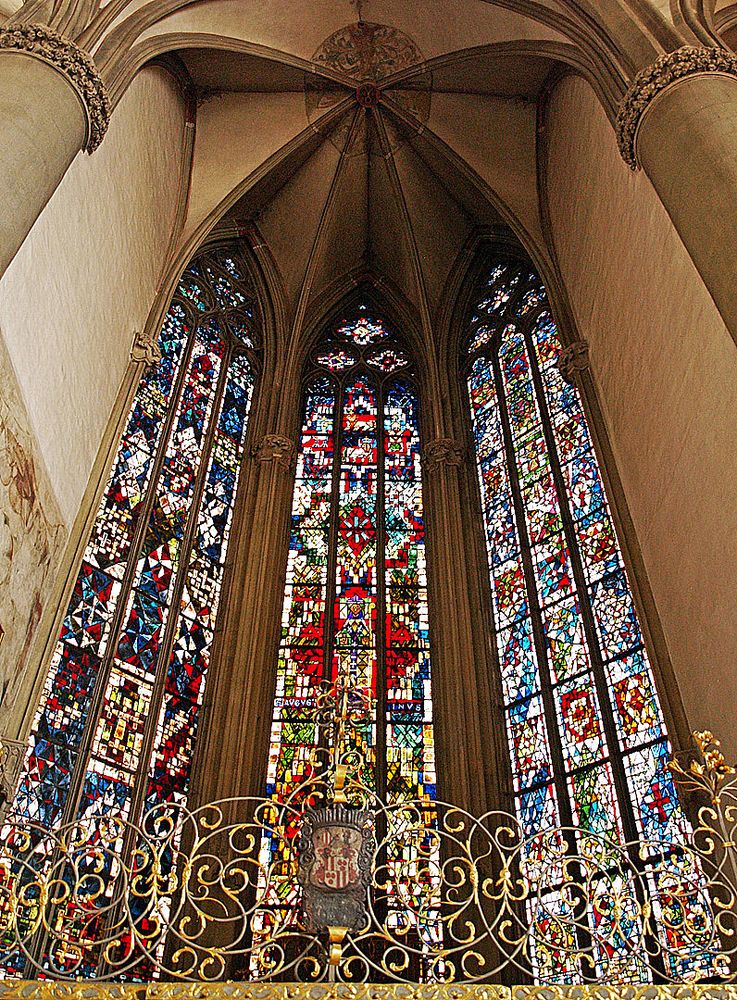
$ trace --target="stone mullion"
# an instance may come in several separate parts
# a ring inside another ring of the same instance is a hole
[[[609,683],[608,673],[611,663],[604,663],[587,580],[572,511],[570,491],[567,485],[553,428],[553,423],[533,339],[534,319],[528,318],[524,338],[529,360],[529,368],[540,413],[542,429],[561,516],[563,535],[567,547],[584,634],[589,653],[591,683],[598,702],[601,728],[606,744],[606,754],[591,767],[600,771],[609,763],[613,784],[613,797],[619,810],[625,844],[637,845],[640,839],[634,814],[634,806],[623,762],[623,752],[615,721],[617,709]],[[588,368],[588,344],[584,341],[575,341],[565,348],[558,359],[558,367],[564,379],[575,386],[576,377]],[[663,973],[662,960],[650,928],[645,926],[644,931],[650,952],[653,970]],[[641,881],[636,878],[630,880],[629,887],[637,901],[640,911],[644,913],[648,904]],[[643,871],[637,847],[631,846],[626,849],[634,870]],[[552,717],[550,726],[557,724]]]
[[[191,370],[193,355],[200,327],[195,321],[192,331],[182,347],[181,361],[168,400],[168,408],[162,420],[160,434],[154,450],[148,480],[140,507],[134,516],[135,521],[116,604],[108,625],[107,638],[87,712],[84,733],[79,745],[77,756],[62,816],[61,825],[72,822],[77,816],[95,736],[104,704],[105,693],[115,662],[122,633],[130,610],[129,603],[135,591],[139,565],[149,527],[150,517],[155,505],[167,451],[178,420],[182,398]],[[130,355],[135,360],[147,357],[154,363],[157,348],[153,346],[142,349],[137,337]],[[114,468],[130,414],[129,409],[113,461]],[[52,649],[52,656],[60,640],[58,631]],[[89,535],[82,551],[82,562],[89,540]],[[131,403],[131,410],[135,403],[135,393]],[[99,516],[99,504],[94,517]],[[75,583],[81,567],[81,561],[75,579]],[[65,616],[68,604],[64,609]]]
[[[192,559],[193,548],[198,530],[203,499],[220,418],[220,414],[234,356],[232,341],[223,333],[227,345],[222,358],[219,376],[213,392],[209,423],[206,427],[199,453],[199,463],[185,527],[179,549],[178,566],[167,602],[168,613],[157,655],[151,698],[136,769],[132,782],[129,816],[132,824],[126,827],[122,840],[121,856],[131,871],[134,867],[134,852],[140,845],[139,829],[147,826],[146,800],[152,764],[158,745],[156,740],[161,712],[166,696],[166,684],[169,677],[170,660],[180,623],[181,601]],[[108,925],[114,927],[125,924],[125,908],[119,904],[108,919]],[[107,960],[103,959],[100,969],[111,970]]]
[[[229,563],[242,573],[241,587],[232,577],[226,631],[221,638],[202,754],[200,758],[197,799],[202,802],[233,796],[263,795],[270,737],[280,614],[283,598],[284,556],[292,496],[294,443],[279,434],[266,434],[254,454],[253,494],[248,511],[240,511],[241,526],[236,543],[229,554]]]
[[[389,722],[387,716],[388,679],[386,662],[387,656],[387,612],[388,606],[386,557],[387,539],[386,506],[386,457],[385,434],[385,411],[387,391],[387,382],[376,384],[376,491],[375,522],[376,624],[375,628],[376,700],[374,715],[376,729],[375,750],[375,788],[384,801],[388,803],[388,772],[387,751]]]
[[[327,536],[327,557],[323,619],[322,646],[322,681],[331,686],[338,680],[338,674],[333,675],[336,658],[334,648],[336,629],[336,607],[338,587],[337,573],[338,533],[340,517],[340,493],[343,458],[343,414],[345,403],[346,381],[330,379],[331,389],[334,393],[333,424],[332,428],[333,442],[332,467],[330,477],[330,503]],[[333,738],[325,732],[320,735],[321,745]],[[306,405],[301,412],[302,419],[306,417]]]
[[[560,372],[578,388],[588,427],[593,440],[606,493],[621,552],[655,678],[656,686],[669,735],[677,751],[690,749],[692,727],[689,722],[675,676],[640,550],[635,529],[632,523],[622,485],[617,473],[617,467],[598,402],[597,390],[588,361],[588,348],[582,359],[574,366],[567,365],[566,359],[569,349],[565,348],[559,360]],[[582,341],[572,344],[581,359]],[[689,818],[698,826],[695,815]]]
[[[603,661],[588,583],[583,566],[578,538],[571,510],[569,492],[562,467],[542,378],[538,366],[532,332],[533,322],[528,321],[524,338],[529,360],[530,372],[541,420],[541,427],[556,493],[561,518],[562,534],[566,544],[587,647],[589,652],[591,681],[598,700],[603,734],[606,742],[606,756],[592,766],[599,771],[609,761],[614,785],[614,797],[619,807],[625,840],[634,842],[638,837],[629,791],[622,763],[620,745],[615,722],[616,707],[613,703],[607,676],[607,665]],[[563,378],[570,381],[574,372],[580,371],[587,363],[587,345],[581,341],[571,345],[563,352],[559,366]],[[550,726],[557,725],[554,715],[549,721]]]
[[[201,711],[200,736],[191,769],[192,781],[188,801],[190,811],[216,800],[264,795],[273,706],[278,633],[283,593],[284,556],[292,494],[294,444],[283,435],[272,433],[262,437],[250,456],[244,455],[239,489],[231,528],[232,534],[222,583],[221,612],[216,628],[207,694]],[[214,922],[199,941],[199,947],[228,948],[228,924]],[[223,826],[236,819],[247,821],[254,805],[236,801],[231,807],[223,806]],[[234,955],[227,960],[223,979],[240,975]],[[216,885],[212,891],[213,899],[220,900],[224,912],[232,912],[227,898]],[[230,859],[228,843],[217,841],[223,865]],[[170,955],[182,942],[176,935],[166,944]],[[192,904],[188,900],[178,926],[183,927]],[[250,924],[241,943],[246,950],[251,945]],[[249,905],[253,904],[253,885],[247,890]],[[186,839],[182,847],[185,856],[190,849]]]
[[[230,373],[230,367],[235,355],[232,342],[223,334],[227,345],[222,358],[218,382],[214,388],[209,423],[205,430],[200,449],[199,460],[187,519],[179,550],[177,570],[168,599],[168,612],[158,652],[150,706],[138,759],[138,765],[133,783],[130,812],[133,822],[140,822],[146,811],[146,798],[152,764],[158,747],[156,740],[172,653],[180,625],[182,597],[187,581],[202,510],[203,501],[224,398]],[[129,830],[125,855],[135,841],[135,835]]]
[[[76,753],[76,758],[58,826],[63,828],[77,819],[88,766],[91,760],[93,740],[98,726],[109,679],[114,666],[121,634],[129,608],[129,601],[134,592],[139,563],[157,493],[171,435],[176,425],[181,401],[188,378],[199,327],[194,322],[192,332],[183,344],[179,366],[168,400],[168,408],[162,420],[160,435],[153,452],[152,463],[142,502],[133,527],[127,556],[114,611],[109,622],[105,651],[101,658],[88,708],[83,735]],[[137,334],[131,349],[131,360],[154,363],[158,354],[157,343],[144,343]],[[49,930],[43,926],[36,934],[30,952],[37,957],[42,956],[49,940]],[[123,430],[117,443],[112,467],[114,468],[130,414],[130,408],[124,418]],[[50,650],[52,656],[60,640],[56,631]],[[35,965],[35,960],[28,957],[26,961],[26,972]],[[99,512],[99,502],[89,529],[91,533]],[[82,546],[82,561],[89,541],[89,535]],[[135,405],[137,386],[132,395],[130,406]],[[75,584],[82,563],[76,567]],[[68,603],[64,605],[62,618],[67,613]]]

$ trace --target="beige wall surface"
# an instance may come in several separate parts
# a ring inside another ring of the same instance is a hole
[[[0,283],[0,327],[42,457],[65,524],[72,525],[127,363],[134,331],[145,325],[163,267],[174,221],[182,167],[184,136],[184,104],[177,81],[164,69],[153,67],[141,71],[112,117],[109,133],[94,155],[79,154]]]
[[[502,202],[510,208],[527,231],[527,237],[538,243],[541,239],[536,190],[535,137],[536,112],[534,104],[504,99],[453,94],[434,94],[429,125],[431,129],[470,165]]]
[[[737,349],[646,176],[629,172],[618,156],[613,132],[587,83],[571,76],[558,83],[549,103],[546,182],[553,241],[580,335],[589,341],[592,368],[604,417],[691,727],[714,729],[733,758],[737,755],[737,517]]]
[[[213,96],[201,103],[198,109],[197,124],[186,226],[187,236],[246,178],[254,174],[273,155],[308,126],[303,94],[291,93],[228,93]]]

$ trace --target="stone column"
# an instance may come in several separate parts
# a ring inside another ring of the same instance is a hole
[[[737,127],[737,56],[721,49],[686,46],[663,56],[637,76],[618,110],[617,133],[621,154],[632,170],[641,167],[649,177],[733,337],[737,340]]]
[[[422,448],[425,506],[428,529],[428,557],[430,616],[434,655],[432,683],[439,797],[479,815],[491,807],[488,789],[497,787],[495,768],[497,755],[491,742],[487,711],[490,701],[486,659],[479,647],[478,638],[484,631],[474,626],[474,602],[478,611],[477,576],[469,559],[469,540],[464,529],[461,477],[464,473],[464,449],[451,438],[437,438]],[[486,719],[486,732],[481,720]]]
[[[293,482],[293,462],[296,452],[294,442],[279,434],[267,434],[261,440],[253,455],[256,465],[251,501],[239,520],[250,529],[240,532],[229,558],[239,578],[232,580],[225,608],[225,620],[206,734],[207,743],[199,757],[201,774],[198,778],[197,797],[203,802],[230,796],[263,795],[270,735],[283,588],[274,582],[283,578],[286,565],[286,539]],[[265,623],[273,623],[273,629],[265,629]]]
[[[0,188],[3,204],[0,220],[0,277],[5,271],[77,153],[83,149],[90,153],[99,145],[107,128],[109,117],[108,103],[103,84],[91,58],[73,42],[43,25],[28,24],[0,29]]]

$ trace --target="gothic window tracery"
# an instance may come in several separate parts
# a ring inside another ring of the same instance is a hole
[[[487,267],[475,287],[463,354],[491,591],[495,637],[516,813],[527,837],[541,836],[527,862],[549,864],[553,845],[544,843],[544,831],[560,826],[572,829],[579,850],[587,850],[586,831],[617,843],[640,841],[686,843],[690,831],[668,763],[671,751],[655,682],[578,388],[562,377],[562,345],[541,278],[526,264],[504,259]],[[659,934],[673,921],[671,945],[678,954],[678,924],[685,929],[684,914],[697,926],[704,909],[698,897],[699,874],[685,863],[681,872],[675,853],[670,876],[684,897],[670,913],[661,907]],[[625,924],[619,932],[612,923],[611,951],[594,955],[596,975],[618,975],[635,981],[650,975],[642,965],[629,959]],[[550,866],[537,912],[531,905],[530,917],[554,932],[556,917],[572,910]],[[571,942],[559,934],[561,948],[540,948],[535,958],[539,976],[574,980],[582,973],[565,953]],[[685,933],[678,962],[701,961],[690,937]],[[589,916],[600,927],[615,918],[593,903]],[[621,886],[623,908],[639,889],[633,882]]]
[[[291,800],[320,768],[321,736],[314,712],[321,689],[346,692],[353,720],[337,753],[357,763],[362,782],[389,803],[411,798],[430,807],[436,789],[418,399],[408,353],[386,323],[362,307],[326,335],[312,354],[306,385],[292,505],[292,518],[266,793],[280,803]],[[274,892],[287,920],[294,915],[300,889],[293,883],[287,893]],[[285,837],[276,837],[272,849],[284,849]]]
[[[204,252],[185,270],[157,338],[160,357],[142,376],[89,539],[44,685],[18,787],[8,815],[53,830],[76,820],[94,841],[95,822],[116,817],[132,822],[159,804],[186,804],[220,598],[234,505],[258,368],[259,314],[246,263],[239,252],[224,249]],[[95,931],[87,925],[83,932],[94,944]],[[55,957],[57,967],[64,968],[63,958]]]
[[[463,353],[503,702],[497,723],[506,729],[516,815],[525,835],[524,873],[533,887],[524,904],[533,942],[530,958],[537,979],[558,982],[605,978],[641,981],[653,975],[641,956],[631,959],[631,940],[651,932],[667,940],[665,975],[710,974],[709,934],[702,875],[678,849],[691,833],[667,765],[671,745],[579,392],[564,376],[566,358],[541,279],[523,262],[503,261],[488,268],[478,284]],[[376,801],[418,803],[414,841],[384,813],[382,919],[393,934],[414,944],[415,979],[443,978],[449,896],[443,885],[436,788],[418,390],[411,353],[389,323],[363,305],[328,330],[310,353],[305,377],[269,752],[259,863],[249,935],[255,949],[238,974],[269,978],[269,939],[301,922],[294,830],[271,817],[315,804],[302,796],[328,759],[345,760]],[[142,378],[55,649],[11,814],[52,830],[74,820],[93,832],[106,817],[135,823],[150,808],[186,805],[238,480],[259,363],[259,317],[243,261],[234,252],[210,251],[194,261],[183,276],[159,336],[160,359]],[[66,975],[92,974],[102,959],[98,929],[115,914],[92,918],[70,907],[62,919],[64,948],[34,956]],[[564,860],[570,848],[594,858],[610,880],[572,903]],[[652,854],[631,855],[632,872],[615,873],[601,844],[667,843],[666,863],[652,864]],[[352,717],[332,747],[318,719],[327,694]],[[154,952],[166,943],[148,913],[140,920]],[[654,929],[638,925],[647,895],[656,900]],[[0,864],[0,893],[17,878],[6,852]],[[148,861],[138,874],[168,877],[168,868]],[[135,973],[154,977],[156,963],[147,954]],[[135,854],[135,835],[128,835],[122,851]],[[4,972],[19,976],[22,956]]]

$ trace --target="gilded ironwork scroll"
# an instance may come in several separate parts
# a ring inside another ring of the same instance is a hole
[[[578,829],[557,827],[527,839],[516,817],[502,812],[473,816],[449,803],[435,802],[430,816],[425,802],[383,803],[361,781],[359,763],[329,749],[345,722],[328,709],[333,692],[320,708],[328,727],[325,765],[285,804],[268,799],[229,799],[192,809],[170,803],[156,807],[136,826],[120,818],[86,817],[53,832],[32,823],[5,821],[0,859],[0,931],[6,975],[72,980],[221,980],[451,984],[497,982],[502,974],[553,985],[565,981],[556,970],[564,955],[569,982],[732,982],[737,883],[737,777],[710,733],[697,734],[698,758],[671,767],[698,804],[698,819],[688,843],[617,843]],[[303,887],[297,910],[282,910],[273,889],[285,884]],[[131,836],[138,846],[128,861],[120,846]],[[611,960],[625,941],[628,965]],[[347,889],[336,909],[327,897]]]

